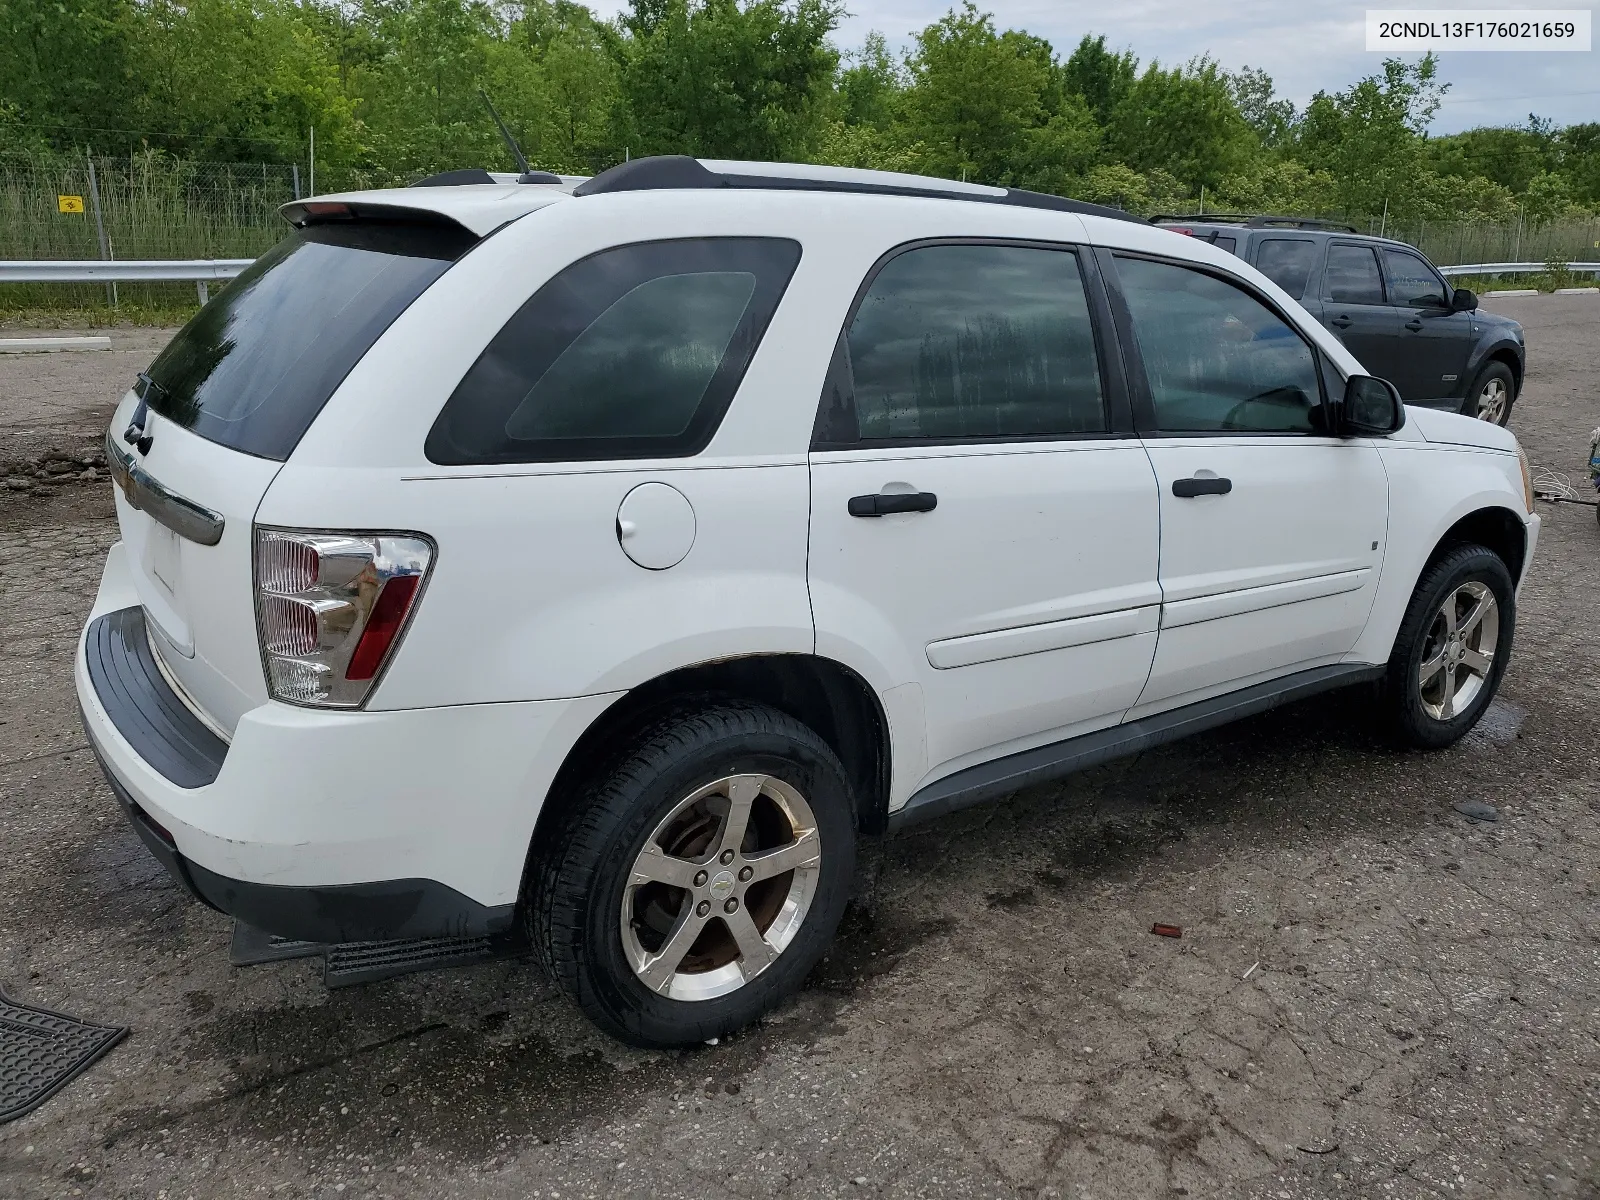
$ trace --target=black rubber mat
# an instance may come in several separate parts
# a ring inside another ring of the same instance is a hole
[[[19,1004],[0,992],[0,1124],[22,1116],[45,1102],[122,1039],[128,1032],[126,1027],[91,1024],[49,1009]]]

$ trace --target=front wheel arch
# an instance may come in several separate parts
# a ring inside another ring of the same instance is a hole
[[[1496,506],[1478,509],[1458,519],[1441,537],[1418,573],[1419,581],[1438,562],[1457,547],[1466,544],[1481,545],[1501,558],[1514,584],[1520,583],[1527,553],[1527,532],[1524,520],[1510,509]]]

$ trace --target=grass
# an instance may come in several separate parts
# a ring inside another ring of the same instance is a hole
[[[0,285],[0,329],[21,328],[96,328],[123,325],[163,327],[182,326],[200,309],[193,284],[118,284],[116,306],[108,304],[104,285],[17,284]],[[220,285],[212,284],[211,294],[215,297]]]

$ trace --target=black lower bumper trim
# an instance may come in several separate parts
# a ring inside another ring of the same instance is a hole
[[[215,873],[181,855],[169,834],[144,811],[101,758],[101,769],[129,820],[147,848],[179,886],[196,899],[253,927],[281,937],[327,944],[435,937],[463,937],[502,933],[512,928],[515,905],[485,906],[435,880],[409,879],[327,886],[283,886],[240,881]]]
[[[192,861],[182,860],[199,896],[214,907],[254,927],[285,938],[330,944],[435,937],[463,937],[503,932],[512,926],[514,905],[487,907],[434,880],[408,879],[341,885],[313,886],[281,886],[242,881],[219,875]]]

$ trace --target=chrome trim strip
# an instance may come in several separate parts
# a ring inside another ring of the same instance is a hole
[[[225,522],[223,516],[190,500],[158,481],[118,445],[113,431],[108,430],[106,436],[106,457],[110,473],[132,507],[146,512],[154,519],[184,538],[206,546],[216,545],[221,540]]]

